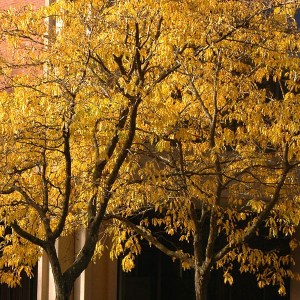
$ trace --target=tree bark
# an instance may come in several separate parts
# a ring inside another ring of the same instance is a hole
[[[67,284],[64,282],[60,282],[55,280],[55,284],[56,300],[69,300],[71,292],[71,289],[69,289]]]
[[[194,272],[195,270],[194,276],[195,292],[196,300],[207,300],[207,290],[210,277],[211,260],[208,260],[207,256],[204,250],[203,239],[203,233],[205,229],[204,226],[206,217],[208,216],[208,212],[203,207],[202,214],[199,220],[197,213],[193,206],[191,208],[191,213],[192,219],[195,225],[194,240],[193,239],[194,259]]]
[[[195,290],[196,300],[208,300],[207,289],[208,289],[209,277],[209,272],[204,272],[199,268],[195,268]]]
[[[55,246],[55,242],[53,241],[54,242],[49,242],[45,248],[44,249],[46,252],[48,256],[52,271],[55,287],[56,300],[69,300],[71,292],[73,287],[74,281],[72,278],[63,276],[57,254]]]

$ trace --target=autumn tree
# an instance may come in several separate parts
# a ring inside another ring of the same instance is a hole
[[[267,231],[266,239],[282,237],[288,238],[291,251],[295,250],[300,242],[292,238],[299,223],[299,136],[300,131],[299,114],[299,32],[294,18],[298,3],[294,1],[177,1],[174,5],[172,14],[163,18],[167,25],[177,21],[181,29],[171,43],[179,68],[155,90],[149,100],[141,104],[144,115],[139,115],[137,120],[139,136],[131,149],[133,158],[130,162],[130,171],[123,183],[124,188],[118,190],[114,199],[106,217],[115,221],[116,229],[122,238],[114,239],[114,255],[125,254],[122,265],[129,271],[134,265],[135,255],[141,251],[136,234],[171,257],[180,260],[184,268],[195,268],[195,291],[197,300],[207,299],[207,287],[212,269],[224,268],[224,282],[232,284],[234,280],[231,274],[233,266],[238,264],[240,273],[247,272],[255,275],[260,288],[270,285],[276,285],[280,294],[285,294],[284,280],[289,277],[296,278],[290,268],[295,263],[291,255],[281,255],[277,248],[266,251],[253,246],[253,239]],[[192,252],[186,252],[180,246],[170,247],[163,241],[169,236],[191,243]],[[163,239],[156,233],[155,226],[160,233],[164,229]],[[120,203],[119,198],[126,196],[128,200]]]
[[[279,293],[284,293],[283,278],[293,275],[287,267],[294,262],[290,256],[280,257],[276,249],[266,253],[251,247],[251,240],[264,225],[272,238],[282,234],[291,238],[299,221],[298,200],[299,178],[299,44],[294,17],[297,1],[111,1],[91,0],[73,1],[61,0],[48,7],[37,10],[26,8],[1,12],[1,46],[7,50],[1,52],[1,125],[0,168],[1,215],[3,239],[1,243],[1,281],[13,285],[19,282],[21,271],[30,273],[43,249],[48,256],[55,280],[57,299],[68,299],[75,280],[101,248],[99,234],[110,235],[113,241],[112,256],[124,254],[123,267],[127,270],[134,266],[134,258],[140,251],[138,235],[174,258],[180,259],[184,267],[195,268],[196,299],[206,299],[206,288],[212,268],[224,267],[224,281],[233,283],[230,273],[232,263],[239,262],[241,271],[256,274],[259,287],[270,284],[279,285]],[[55,247],[56,239],[86,226],[86,239],[83,247],[69,268],[62,270]],[[155,226],[165,229],[166,236],[173,235],[194,245],[192,253],[179,249],[169,249],[151,230]],[[144,217],[148,211],[155,211],[154,218]],[[297,247],[297,241],[291,239],[291,249]],[[7,226],[13,229],[10,234],[4,234]],[[216,246],[219,240],[224,240],[221,248]]]
[[[69,298],[75,280],[88,265],[100,247],[99,234],[107,209],[112,210],[119,196],[116,192],[124,187],[131,162],[131,150],[133,143],[137,143],[137,123],[147,119],[147,106],[163,82],[181,65],[176,59],[183,50],[177,49],[178,54],[174,53],[173,39],[179,32],[179,24],[164,24],[164,18],[172,9],[173,4],[166,1],[111,1],[91,0],[73,1],[63,0],[35,11],[30,6],[17,10],[1,11],[1,92],[0,109],[1,139],[0,154],[1,234],[0,281],[13,286],[19,283],[22,271],[30,274],[43,249],[48,256],[51,265],[55,283],[57,300]],[[81,250],[69,268],[62,270],[54,243],[60,236],[69,234],[83,227],[87,228],[85,242]],[[12,233],[4,230],[9,227]]]

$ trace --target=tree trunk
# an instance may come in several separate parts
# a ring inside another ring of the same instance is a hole
[[[203,250],[204,249],[203,244],[203,239],[204,225],[205,217],[200,219],[203,221],[199,222],[197,218],[196,212],[193,213],[195,225],[195,229],[193,245],[194,251],[194,267],[195,273],[194,278],[195,292],[196,300],[208,300],[207,292],[210,275],[210,263],[203,258],[205,258],[205,254]]]
[[[58,300],[69,300],[72,288],[72,284],[69,282],[65,282],[68,281],[64,279],[63,276],[55,276],[53,273],[54,278],[55,288],[55,292],[56,296],[55,299]]]
[[[62,287],[57,287],[56,285],[55,290],[56,294],[56,298],[54,299],[59,300],[69,300],[70,294],[66,289]]]
[[[209,276],[210,274],[206,272],[204,272],[199,268],[195,268],[195,290],[196,300],[208,300],[207,292],[209,280]]]
[[[75,279],[73,280],[69,277],[65,277],[62,273],[60,264],[58,258],[55,246],[55,242],[50,243],[50,241],[45,249],[45,250],[48,256],[52,271],[55,287],[56,300],[69,300]]]

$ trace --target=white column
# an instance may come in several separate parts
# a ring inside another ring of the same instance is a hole
[[[56,1],[57,0],[45,0],[45,6],[46,6],[50,5]]]
[[[37,300],[50,300],[48,299],[49,281],[49,262],[47,257],[45,253],[44,253],[38,262],[38,269],[37,288]]]
[[[52,269],[46,254],[43,254],[38,263],[38,279],[37,294],[38,300],[55,300],[55,286],[54,279],[52,273]],[[74,248],[74,234],[66,237],[61,237],[57,240],[56,245],[56,249],[58,257],[61,267],[62,271],[66,270],[70,266],[74,260],[75,255]],[[73,292],[72,292],[70,300],[73,300]]]
[[[79,278],[75,281],[74,288],[74,300],[86,300],[85,295],[85,272],[87,271],[83,271]],[[82,229],[75,234],[75,254],[77,255],[80,251],[81,250],[85,240],[85,231],[86,230]]]
[[[75,282],[73,291],[70,300],[117,300],[117,261],[111,261],[109,255],[109,251],[105,249],[101,259],[95,263],[91,262],[88,267]],[[83,229],[74,234],[67,237],[61,237],[56,244],[56,248],[61,265],[62,271],[66,270],[72,263],[84,244],[85,238],[85,230]],[[46,254],[44,254],[39,261],[38,270],[38,300],[55,300],[55,286],[51,268],[48,260]]]
[[[74,300],[117,300],[117,261],[112,261],[109,256],[109,250],[105,249],[103,254],[101,258],[95,263],[91,261],[88,267],[81,275],[76,281],[74,288]],[[82,247],[84,243],[85,237],[85,230],[81,230],[81,231],[77,233],[75,240],[75,252],[78,253]]]

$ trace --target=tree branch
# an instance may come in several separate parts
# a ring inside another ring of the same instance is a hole
[[[179,259],[180,261],[184,261],[188,263],[192,268],[193,264],[193,260],[189,254],[182,251],[175,251],[171,250],[159,241],[156,237],[151,234],[151,231],[147,230],[144,228],[133,223],[127,219],[120,216],[114,215],[109,215],[104,218],[107,219],[116,219],[120,221],[128,227],[135,231],[138,234],[149,242],[149,243],[154,245],[157,249],[161,251],[165,254],[173,258]]]

